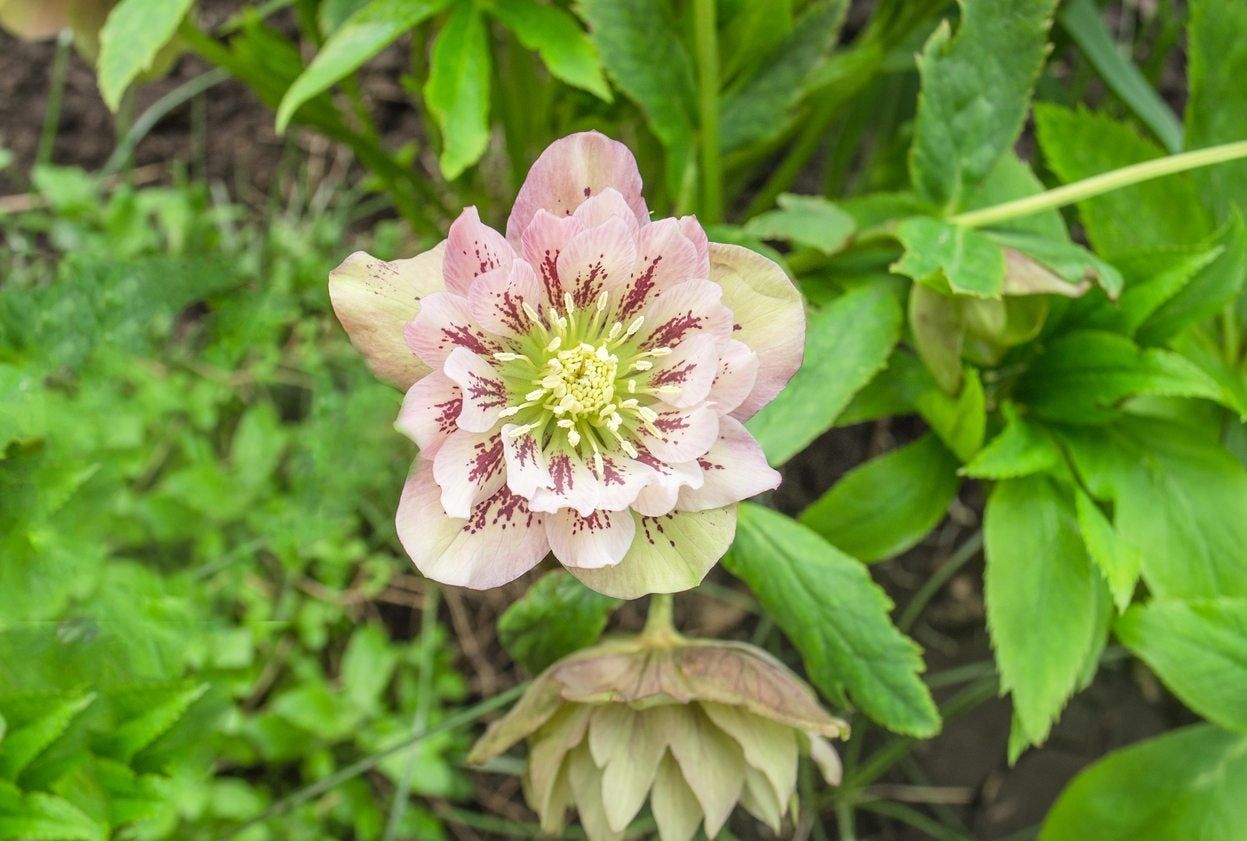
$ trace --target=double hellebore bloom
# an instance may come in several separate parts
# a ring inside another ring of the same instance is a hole
[[[414,258],[387,263],[357,252],[330,275],[330,291],[336,314],[377,375],[407,390],[396,426],[421,447],[398,506],[397,529],[403,545],[424,575],[444,583],[484,589],[509,582],[541,561],[549,551],[589,587],[621,598],[694,587],[732,542],[736,502],[778,485],[779,479],[742,423],[772,399],[794,373],[803,354],[804,318],[800,295],[778,265],[745,248],[710,243],[694,217],[650,220],[634,158],[625,146],[593,132],[571,135],[552,144],[533,166],[513,206],[504,236],[483,224],[474,207],[462,211],[443,243]]]
[[[539,815],[543,831],[554,833],[562,828],[567,808],[575,806],[590,841],[617,841],[648,799],[662,841],[689,841],[700,823],[708,839],[716,836],[737,803],[777,833],[794,797],[799,753],[808,752],[831,785],[840,782],[840,761],[826,738],[846,735],[848,726],[823,711],[811,689],[768,653],[744,643],[678,639],[656,645],[644,636],[610,641],[574,653],[546,669],[507,715],[493,724],[473,749],[468,761],[481,764],[526,738],[529,750],[523,778],[526,800]]]

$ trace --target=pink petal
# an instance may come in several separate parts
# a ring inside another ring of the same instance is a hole
[[[692,280],[674,285],[654,298],[643,311],[644,321],[639,334],[641,338],[640,347],[645,350],[661,347],[675,347],[688,336],[703,333],[725,340],[730,337],[733,323],[731,311],[721,303],[723,292],[719,285],[705,280]]]
[[[707,405],[703,404],[689,409],[668,409],[660,411],[655,406],[658,416],[654,423],[657,435],[642,427],[639,431],[640,442],[660,461],[668,463],[677,463],[690,461],[704,455],[717,440],[719,432],[719,415]]]
[[[498,433],[476,433],[461,429],[451,434],[438,449],[433,459],[433,472],[435,480],[441,488],[441,503],[446,515],[453,517],[466,518],[477,503],[492,496],[505,482],[505,463],[502,440]]]
[[[633,234],[622,221],[613,217],[599,226],[581,231],[570,239],[557,258],[557,275],[563,292],[570,293],[576,308],[590,307],[603,290],[612,291],[626,281],[637,258]],[[560,299],[548,302],[561,310],[565,303]]]
[[[570,507],[587,516],[596,510],[622,510],[630,506],[641,490],[654,479],[654,471],[646,465],[617,453],[603,456],[601,472],[597,467],[594,459],[564,450],[556,450],[545,454],[551,480],[550,487],[538,489],[532,498],[531,505],[534,511],[553,512]]]
[[[516,428],[516,424],[507,424],[502,427],[502,437],[506,462],[507,485],[513,492],[530,500],[539,489],[551,488],[553,483],[539,439],[530,431],[517,436],[512,433]]]
[[[463,403],[458,385],[441,371],[435,371],[418,381],[410,388],[405,396],[395,427],[417,444],[425,458],[431,458],[438,448],[457,428],[457,420]]]
[[[448,234],[444,269],[446,290],[462,296],[466,296],[474,279],[482,274],[499,269],[509,269],[515,255],[511,246],[503,236],[481,222],[476,207],[467,207],[451,226]]]
[[[738,408],[752,390],[756,381],[759,365],[758,355],[741,342],[732,340],[723,344],[720,350],[719,368],[711,387],[708,399],[721,414],[731,413]]]
[[[529,511],[524,500],[503,488],[473,507],[469,519],[446,517],[439,499],[439,488],[425,459],[414,464],[405,485],[396,515],[396,527],[401,543],[420,571],[429,578],[445,584],[482,589],[499,586],[513,580],[539,563],[550,548],[545,535],[544,516]]]
[[[754,351],[760,360],[757,380],[750,394],[732,415],[745,421],[774,398],[800,366],[804,350],[805,318],[802,297],[782,269],[769,259],[742,247],[715,243],[710,248],[711,278],[723,287],[723,302],[732,312],[735,323],[734,337]]]
[[[640,492],[632,505],[633,510],[645,516],[655,517],[671,513],[676,507],[682,488],[700,488],[704,482],[703,472],[697,460],[672,464],[661,462],[645,449],[639,448],[638,459],[655,469],[657,478]]]
[[[640,223],[648,220],[648,212],[642,194],[642,183],[635,159],[627,147],[596,132],[582,132],[557,140],[546,149],[534,164],[518,194],[506,227],[508,240],[517,245],[526,229],[539,209],[544,209],[557,216],[569,216],[586,199],[611,187],[619,192]]]
[[[443,288],[442,271],[444,244],[413,258],[389,262],[378,260],[363,252],[355,252],[329,274],[329,293],[334,310],[354,345],[365,358],[370,368],[380,379],[405,389],[429,372],[429,367],[416,356],[403,340],[404,325],[415,317],[420,308],[421,299]]]
[[[506,384],[493,364],[485,358],[462,347],[453,350],[446,360],[444,370],[446,375],[460,386],[462,398],[462,408],[457,420],[461,429],[481,433],[489,431],[496,423],[501,412],[508,405],[508,393]]]
[[[541,287],[532,268],[526,261],[516,259],[509,270],[501,269],[488,272],[474,280],[468,294],[469,306],[474,319],[485,329],[497,335],[514,336],[526,334],[533,324],[524,310],[522,305],[527,302],[535,311],[541,308]]]
[[[404,335],[406,343],[424,363],[433,368],[440,368],[453,350],[460,346],[480,355],[489,355],[502,349],[498,341],[483,330],[474,319],[467,299],[447,292],[439,292],[428,296],[422,301],[419,313],[405,326]]]
[[[562,307],[564,287],[558,270],[558,257],[571,239],[585,229],[579,220],[572,217],[557,217],[544,210],[539,210],[524,234],[522,240],[522,254],[525,259],[536,271],[547,301],[557,301]]]
[[[636,525],[631,513],[627,511],[595,511],[585,518],[570,509],[546,516],[546,535],[554,555],[564,566],[593,569],[615,565],[623,558],[631,544],[636,530]]]
[[[720,341],[710,335],[697,334],[682,342],[668,355],[655,359],[649,383],[651,387],[662,389],[671,388],[679,389],[675,394],[659,394],[660,399],[665,403],[678,408],[689,408],[705,400],[719,371],[719,351]]]
[[[769,466],[760,446],[740,422],[730,417],[722,417],[720,421],[720,436],[715,445],[697,461],[704,472],[705,482],[700,489],[687,488],[681,491],[678,506],[681,511],[698,511],[725,506],[778,487],[781,480],[780,474]]]
[[[689,215],[678,218],[678,222],[683,233],[696,248],[698,262],[697,277],[708,277],[710,264],[709,257],[709,243],[706,233],[695,216]]]
[[[630,231],[635,232],[638,228],[640,223],[627,202],[619,192],[613,188],[607,188],[601,192],[587,199],[577,207],[573,214],[586,228],[595,227],[613,218],[619,219],[625,223]]]
[[[637,260],[632,273],[620,296],[615,318],[626,324],[644,309],[653,298],[671,286],[690,279],[705,279],[708,274],[704,259],[700,259],[695,244],[689,240],[676,219],[665,219],[642,226],[637,236]]]
[[[696,587],[729,547],[735,532],[736,505],[699,512],[681,512],[654,518],[634,514],[637,524],[636,534],[624,558],[616,565],[599,569],[568,568],[570,572],[592,589],[617,598],[632,599],[648,594],[678,592]]]

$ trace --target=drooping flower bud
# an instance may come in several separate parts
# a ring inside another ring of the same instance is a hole
[[[799,754],[808,753],[831,785],[840,782],[840,762],[827,738],[847,735],[847,725],[823,711],[812,689],[768,653],[744,643],[683,639],[673,634],[657,640],[649,635],[612,640],[575,653],[548,668],[506,716],[493,724],[474,747],[468,760],[479,765],[526,738],[529,750],[523,781],[526,800],[538,814],[544,831],[560,830],[568,808],[574,806],[591,841],[619,839],[648,799],[662,841],[687,841],[701,824],[712,839],[738,804],[777,833],[794,798]]]

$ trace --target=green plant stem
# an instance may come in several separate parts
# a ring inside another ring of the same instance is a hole
[[[641,635],[644,639],[660,645],[667,644],[680,638],[673,621],[673,612],[674,598],[672,594],[656,593],[650,599],[645,626]]]
[[[982,530],[974,532],[927,580],[908,603],[897,623],[901,630],[908,631],[917,620],[929,602],[958,571],[981,550],[983,543]]]
[[[67,29],[59,34],[50,73],[48,98],[43,122],[37,145],[36,158],[36,165],[43,165],[50,162],[55,141],[59,126],[60,115],[66,83],[70,50],[73,40],[72,31]]]
[[[854,810],[854,804],[847,798],[837,799],[835,811],[839,841],[856,841],[856,834]]]
[[[121,140],[104,166],[102,172],[105,176],[117,173],[128,163],[138,143],[169,113],[189,100],[229,78],[230,74],[222,68],[215,68],[182,84],[159,99],[144,111],[134,122]]]
[[[433,694],[433,678],[436,650],[436,625],[441,590],[435,584],[430,583],[421,613],[420,655],[416,706],[412,726],[412,732],[421,732],[427,729]],[[387,819],[383,841],[393,841],[398,835],[410,794],[411,784],[418,758],[413,750],[404,766],[400,781],[395,791]]]
[[[969,836],[949,828],[911,807],[891,801],[879,800],[862,802],[862,808],[906,823],[938,841],[969,841]]]
[[[1247,157],[1247,139],[1160,158],[1118,169],[1046,191],[1040,194],[953,216],[950,221],[968,227],[979,227],[1028,216],[1088,199],[1128,186],[1165,176]]]
[[[447,718],[438,724],[409,735],[395,744],[362,759],[309,786],[303,788],[281,799],[259,815],[245,822],[224,837],[234,838],[248,828],[272,818],[325,793],[344,782],[372,770],[388,756],[420,743],[433,736],[454,730],[473,723],[489,713],[506,705],[521,695],[528,686],[526,681],[498,695],[480,702]]]
[[[716,17],[716,0],[693,0],[693,23],[696,61],[699,87],[698,92],[702,182],[701,220],[712,224],[721,221],[723,214],[723,174],[719,140],[719,64]]]

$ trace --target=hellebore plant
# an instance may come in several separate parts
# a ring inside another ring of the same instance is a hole
[[[742,423],[773,398],[801,364],[805,323],[800,294],[777,264],[745,248],[710,243],[695,217],[650,220],[636,163],[626,146],[591,131],[562,138],[540,155],[518,195],[503,235],[484,225],[471,206],[454,222],[444,243],[414,258],[387,262],[356,252],[329,276],[335,313],[376,374],[407,391],[396,426],[421,447],[398,506],[397,530],[404,547],[424,575],[444,583],[485,589],[507,583],[539,563],[550,552],[589,587],[622,599],[695,587],[733,540],[736,502],[777,486],[780,479]]]
[[[568,808],[575,807],[590,841],[619,840],[647,799],[662,841],[689,841],[701,824],[707,838],[715,838],[737,803],[777,833],[794,797],[800,753],[808,753],[831,785],[840,782],[840,761],[826,738],[845,736],[849,728],[822,710],[812,689],[765,651],[743,643],[682,638],[670,627],[669,603],[660,603],[642,635],[611,639],[563,658],[540,675],[510,712],[492,725],[472,750],[469,761],[482,764],[524,739],[530,749],[523,777],[524,793],[546,832],[560,831]]]

